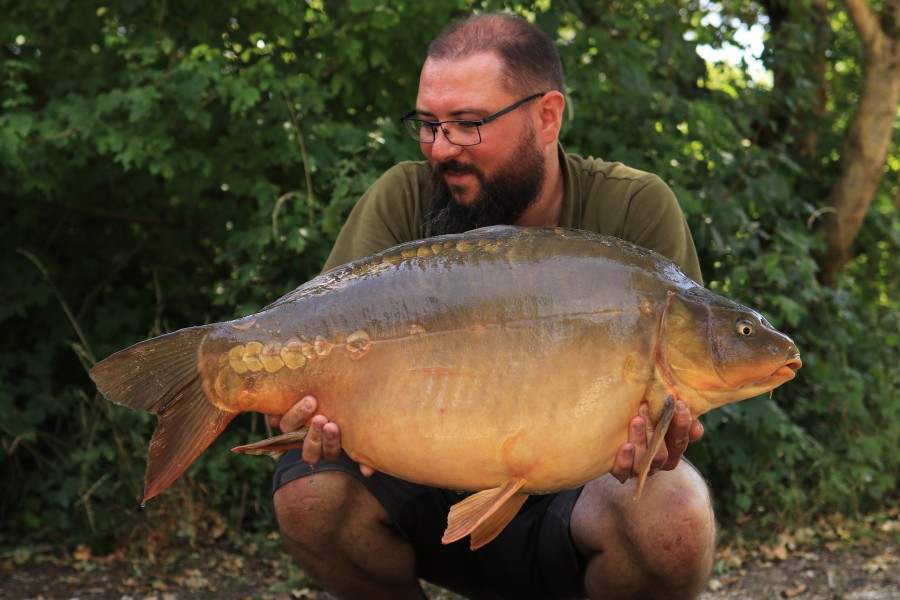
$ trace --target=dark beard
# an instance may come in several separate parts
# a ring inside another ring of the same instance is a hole
[[[542,154],[532,142],[525,141],[522,152],[507,163],[491,178],[486,178],[481,170],[472,165],[451,161],[435,165],[432,174],[432,195],[424,224],[426,236],[458,233],[491,225],[514,224],[523,213],[536,202],[545,180],[545,171]],[[449,187],[441,177],[447,170],[475,174],[480,184],[480,194],[470,206],[461,206],[453,199]]]

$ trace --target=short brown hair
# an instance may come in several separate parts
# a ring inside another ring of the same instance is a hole
[[[429,46],[427,56],[433,59],[459,59],[483,52],[495,52],[504,63],[504,79],[501,83],[508,92],[523,96],[551,90],[563,91],[563,72],[560,57],[553,40],[544,32],[520,16],[503,13],[488,13],[467,18],[449,25]]]

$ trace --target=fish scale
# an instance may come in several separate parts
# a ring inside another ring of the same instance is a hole
[[[158,413],[159,423],[148,449],[145,501],[172,483],[240,411],[281,415],[305,394],[315,395],[320,412],[340,426],[343,449],[358,462],[403,479],[444,488],[478,492],[451,508],[445,544],[471,534],[473,548],[490,542],[513,516],[526,496],[576,487],[611,470],[618,447],[627,440],[628,423],[645,401],[657,426],[637,490],[641,490],[654,449],[661,443],[676,400],[684,401],[694,418],[720,405],[764,393],[792,378],[801,364],[797,347],[756,312],[706,290],[657,253],[611,237],[574,230],[500,226],[404,244],[322,274],[257,313],[232,321],[185,329],[136,344],[99,362],[90,372],[102,393],[117,404]],[[304,430],[241,447],[237,451],[276,454],[303,444]]]

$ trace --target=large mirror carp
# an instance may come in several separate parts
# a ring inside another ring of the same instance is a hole
[[[452,507],[444,543],[472,534],[473,549],[491,541],[513,517],[528,495],[576,487],[612,469],[617,448],[627,440],[628,423],[646,400],[656,427],[639,489],[672,415],[675,399],[686,402],[694,418],[716,407],[765,393],[793,378],[802,363],[796,345],[755,311],[707,291],[661,255],[617,239],[584,231],[500,226],[406,243],[322,274],[259,312],[233,321],[188,328],[138,343],[99,362],[90,372],[100,391],[114,403],[157,414],[159,422],[150,442],[144,500],[154,497],[179,477],[240,411],[280,415],[307,393],[317,398],[320,412],[340,426],[343,448],[355,461],[406,480],[449,489],[479,491]],[[239,448],[247,452],[277,451],[302,445],[303,431]]]

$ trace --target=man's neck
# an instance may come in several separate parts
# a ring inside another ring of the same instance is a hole
[[[552,150],[552,155],[547,162],[547,173],[545,181],[537,201],[524,212],[517,221],[515,225],[530,227],[553,227],[558,226],[564,197],[564,184],[559,156],[555,144]]]

